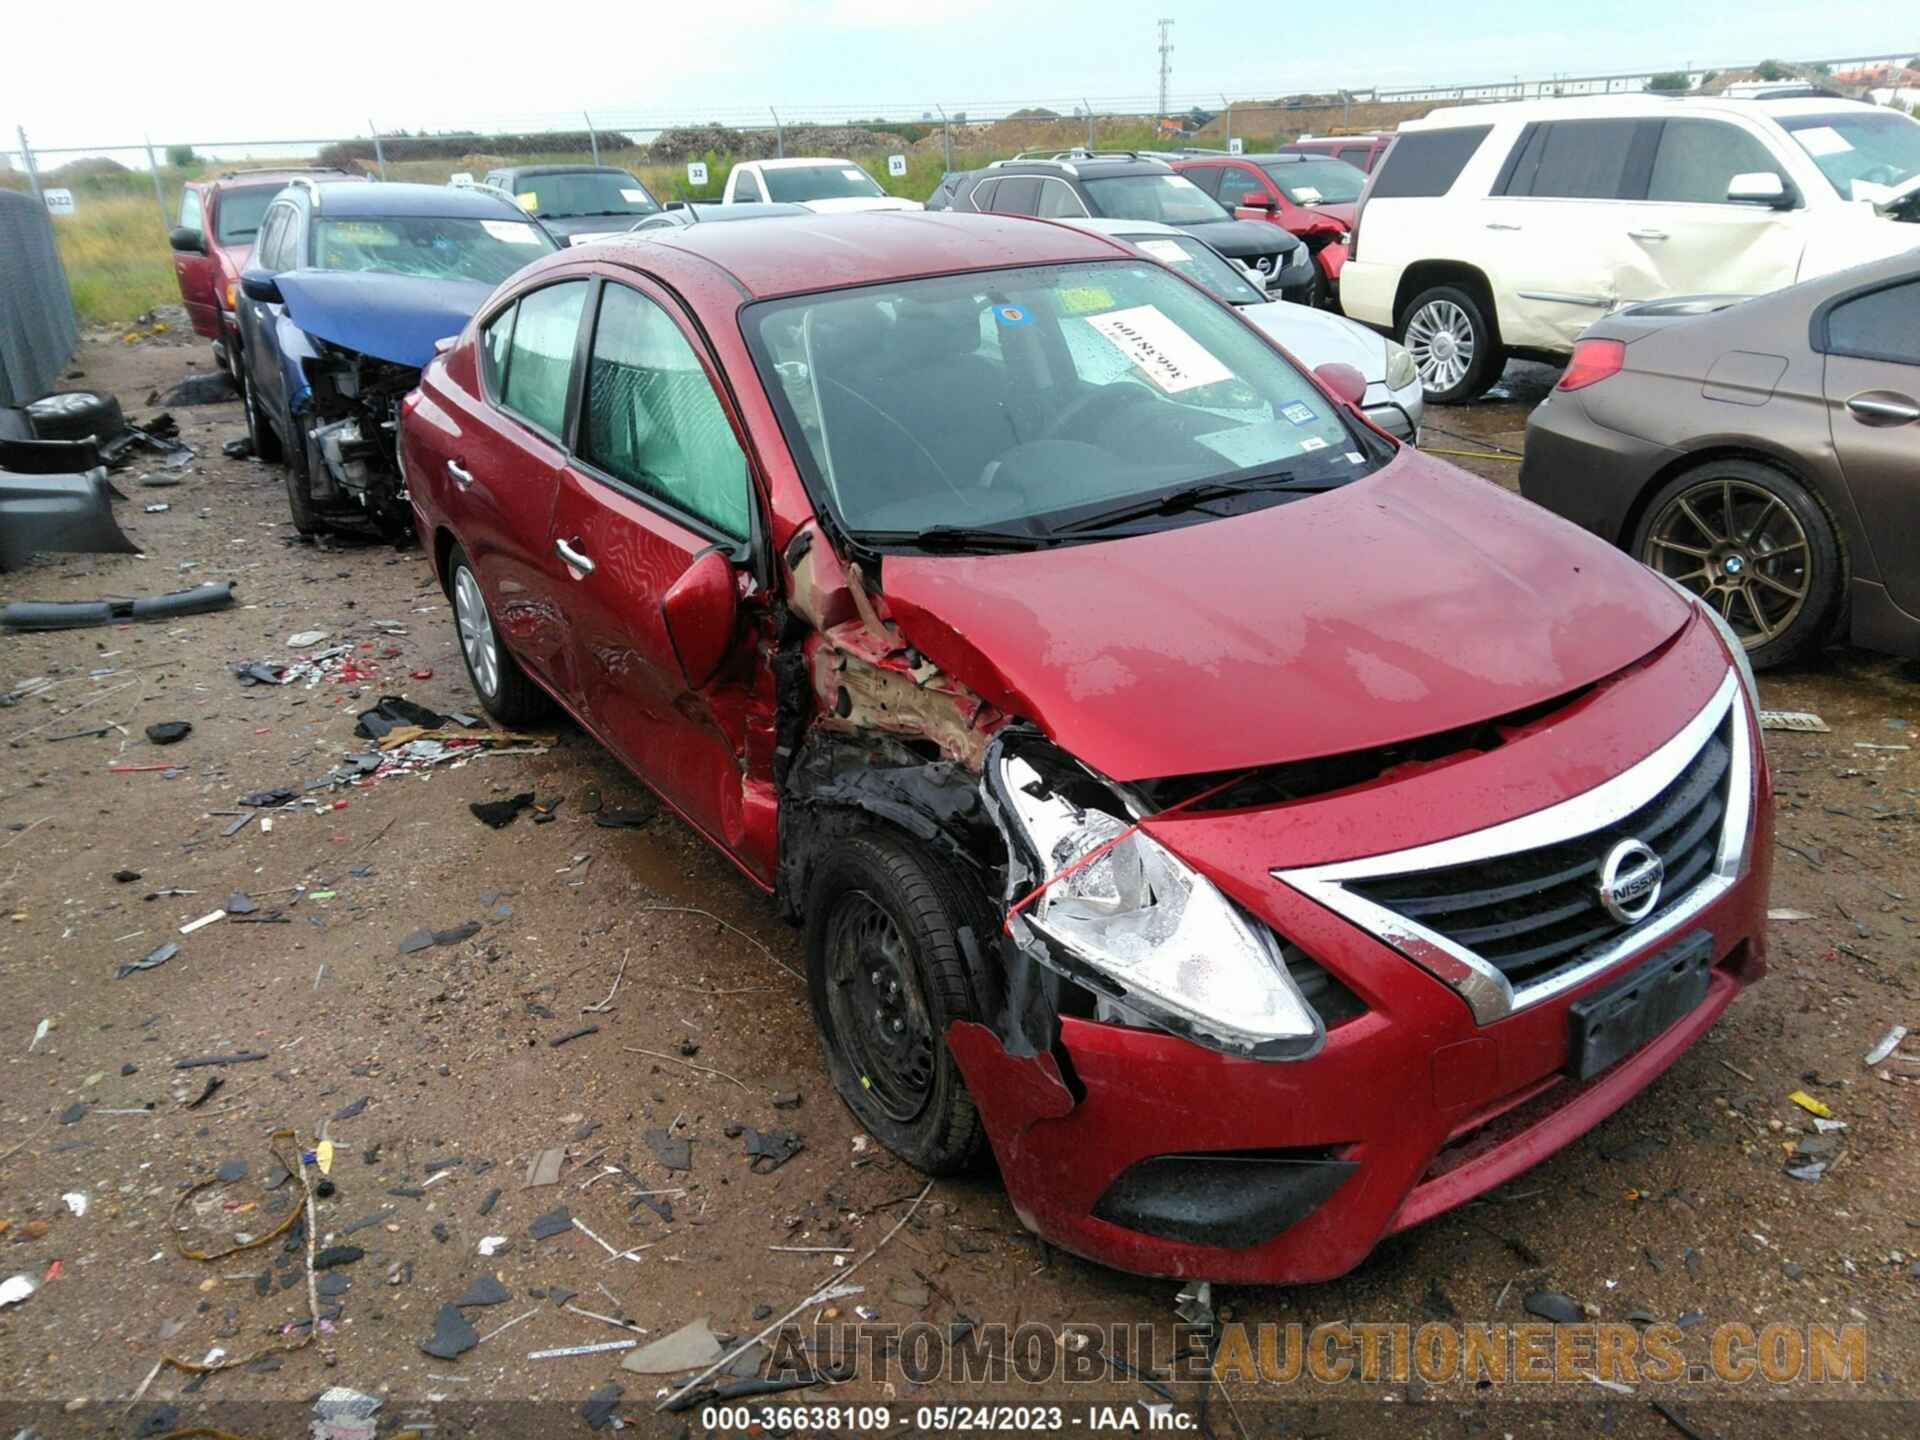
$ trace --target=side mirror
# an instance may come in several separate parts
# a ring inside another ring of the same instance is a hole
[[[241,291],[250,298],[262,303],[281,303],[282,296],[275,277],[265,270],[251,268],[243,272],[240,281]]]
[[[1275,198],[1270,194],[1256,191],[1248,194],[1241,198],[1238,204],[1240,208],[1263,210],[1272,210],[1276,208]]]
[[[1793,202],[1783,179],[1775,172],[1749,172],[1734,175],[1729,183],[1726,197],[1729,203],[1757,204],[1773,208],[1790,208]]]
[[[1348,405],[1357,407],[1363,400],[1368,386],[1364,376],[1357,368],[1342,362],[1332,362],[1315,367],[1314,375],[1334,396]]]
[[[689,688],[699,688],[713,678],[732,644],[738,596],[733,566],[725,554],[716,549],[703,552],[667,591],[661,601],[664,625]]]
[[[208,253],[203,231],[185,227],[174,227],[169,234],[170,248],[175,252],[204,255]]]

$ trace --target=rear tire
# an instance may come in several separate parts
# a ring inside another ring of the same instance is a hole
[[[260,410],[250,370],[244,372],[243,397],[249,438],[255,457],[266,463],[277,463],[283,460],[283,446],[277,433]]]
[[[1440,285],[1420,293],[1403,311],[1397,328],[1399,341],[1413,354],[1428,404],[1457,404],[1471,402],[1497,383],[1504,370],[1507,357],[1481,301],[1464,288]]]
[[[1795,477],[1770,465],[1741,459],[1709,460],[1675,477],[1652,498],[1635,529],[1631,552],[1649,567],[1683,585],[1718,610],[1744,642],[1750,664],[1757,670],[1785,664],[1821,646],[1832,635],[1846,587],[1845,560],[1825,507]]]
[[[805,941],[810,995],[834,1086],[860,1123],[893,1152],[927,1174],[949,1176],[975,1167],[985,1150],[985,1128],[944,1040],[952,1022],[980,1018],[958,932],[963,925],[984,937],[992,924],[985,907],[953,874],[905,836],[876,828],[851,834],[818,859],[807,893]]]
[[[462,548],[456,544],[448,557],[448,589],[454,605],[457,636],[469,679],[482,706],[496,722],[511,729],[542,718],[552,707],[547,695],[524,673],[501,640],[472,567]]]

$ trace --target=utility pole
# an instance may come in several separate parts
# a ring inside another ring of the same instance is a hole
[[[1159,34],[1158,119],[1164,120],[1168,114],[1170,67],[1170,58],[1173,48],[1170,37],[1171,28],[1175,22],[1170,18],[1162,18],[1157,23]]]

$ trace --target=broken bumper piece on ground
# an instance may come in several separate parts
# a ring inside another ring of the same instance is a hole
[[[43,631],[106,625],[125,621],[171,619],[225,609],[234,602],[234,582],[212,582],[186,590],[133,599],[62,602],[14,602],[0,612],[0,624],[11,630]]]
[[[0,474],[0,570],[17,569],[36,552],[106,553],[137,554],[137,547],[123,534],[110,509],[115,493],[102,469],[75,474]]]

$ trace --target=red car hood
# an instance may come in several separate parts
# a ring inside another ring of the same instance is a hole
[[[924,655],[1006,711],[1032,719],[1070,753],[1116,781],[1229,770],[1385,745],[1499,716],[1574,690],[1640,659],[1681,628],[1689,607],[1630,557],[1500,488],[1407,449],[1384,469],[1340,491],[1153,535],[1033,552],[975,557],[889,555],[883,566],[884,592],[903,633]]]
[[[244,270],[252,251],[252,241],[233,245],[214,244],[213,250],[221,271],[226,279],[236,280]]]
[[[1357,207],[1357,203],[1319,203],[1305,207],[1314,213],[1325,216],[1338,222],[1344,227],[1351,228]]]

